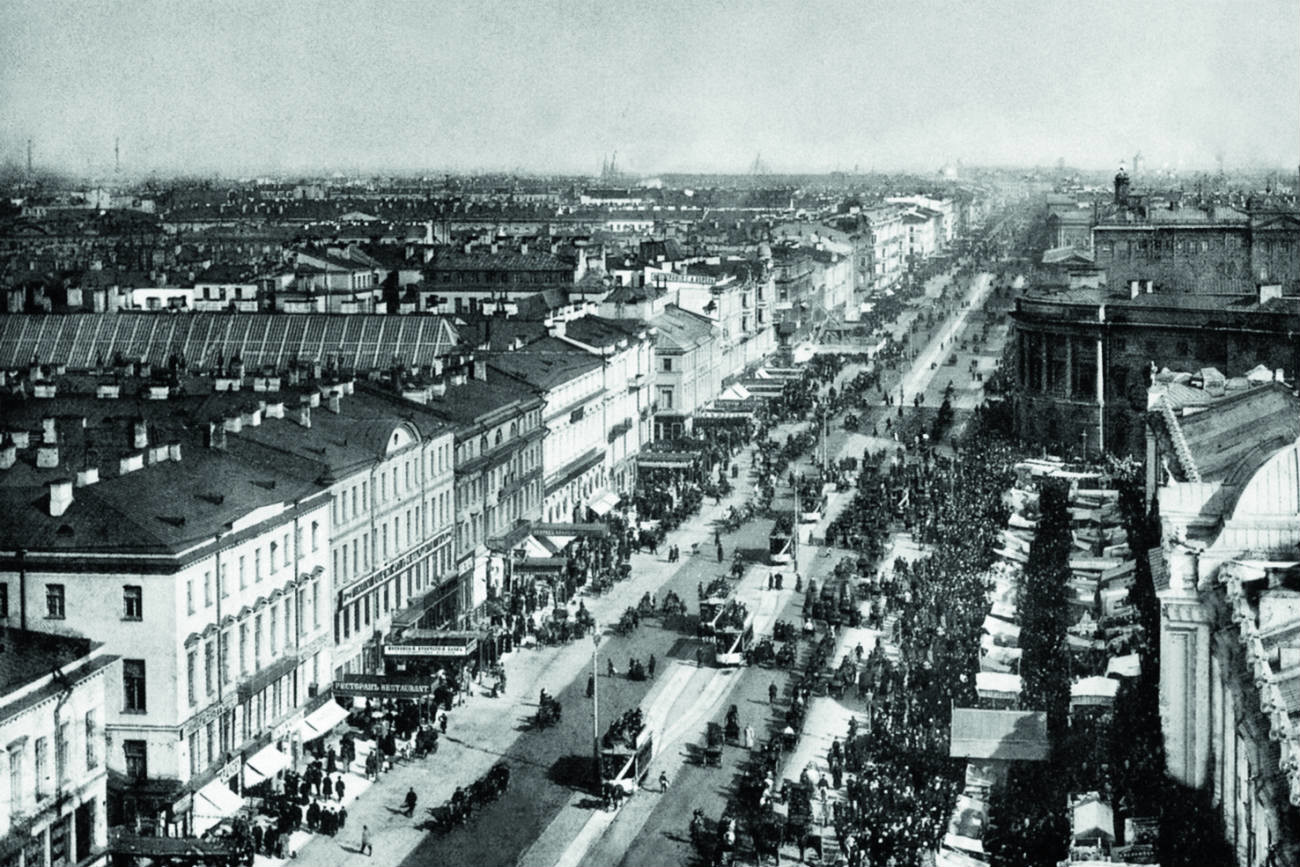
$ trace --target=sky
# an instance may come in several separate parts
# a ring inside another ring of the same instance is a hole
[[[515,171],[595,174],[613,151],[628,172],[747,172],[758,157],[771,172],[933,170],[958,159],[968,165],[1067,165],[1107,170],[1141,152],[1144,166],[1189,171],[1212,169],[1221,153],[1227,166],[1295,168],[1300,161],[1300,3],[1295,0],[1022,0],[799,0],[523,0],[343,2],[339,0],[119,0],[4,0],[0,5],[0,162],[23,164],[30,137],[37,167],[92,174],[112,170],[116,140],[126,173],[221,173]]]

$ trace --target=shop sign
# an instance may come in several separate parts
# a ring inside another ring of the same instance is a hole
[[[216,775],[216,779],[223,783],[227,783],[238,774],[242,766],[243,762],[242,756],[236,756],[221,768]]]
[[[403,644],[385,645],[383,649],[383,656],[406,657],[421,657],[458,658],[467,655],[473,651],[476,641],[471,641],[466,644],[444,645],[410,644]]]
[[[334,682],[333,687],[335,695],[369,698],[421,698],[433,695],[438,682],[435,678],[423,677],[399,677],[380,675],[350,675]]]

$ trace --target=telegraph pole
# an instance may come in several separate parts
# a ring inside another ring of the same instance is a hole
[[[592,677],[592,721],[593,743],[593,755],[595,774],[595,791],[598,797],[601,793],[602,783],[601,754],[598,724],[598,648],[600,637],[599,624],[593,624]]]

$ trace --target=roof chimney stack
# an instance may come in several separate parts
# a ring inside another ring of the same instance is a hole
[[[143,419],[136,419],[133,423],[133,448],[142,450],[148,447],[147,425]]]
[[[8,469],[14,466],[16,462],[17,447],[11,439],[5,441],[0,448],[0,469]]]
[[[76,487],[84,487],[95,484],[99,482],[99,467],[89,467],[78,471],[76,478]]]
[[[181,445],[180,441],[174,441],[167,444],[169,459],[174,462],[178,462],[182,460]]]
[[[210,448],[224,450],[226,447],[226,433],[223,420],[214,419],[208,423],[208,429],[206,439],[206,445]]]
[[[45,417],[42,419],[43,431],[43,443],[50,445],[57,444],[57,437],[56,420],[52,417]]]
[[[38,447],[36,461],[36,466],[41,469],[48,469],[57,467],[59,462],[59,450],[57,445],[42,445]]]
[[[329,411],[335,414],[341,414],[341,396],[339,390],[333,390],[328,396],[327,403]]]
[[[311,429],[311,404],[305,400],[298,408],[297,419],[298,424],[304,428]]]
[[[49,496],[49,505],[50,515],[57,517],[64,514],[73,501],[73,483],[66,479],[59,479],[48,482]]]

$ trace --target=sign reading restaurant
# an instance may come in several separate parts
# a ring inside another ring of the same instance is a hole
[[[349,675],[340,680],[335,680],[333,686],[336,695],[369,698],[385,697],[412,698],[420,698],[433,695],[438,683],[437,678],[425,677],[407,677],[376,675]]]

